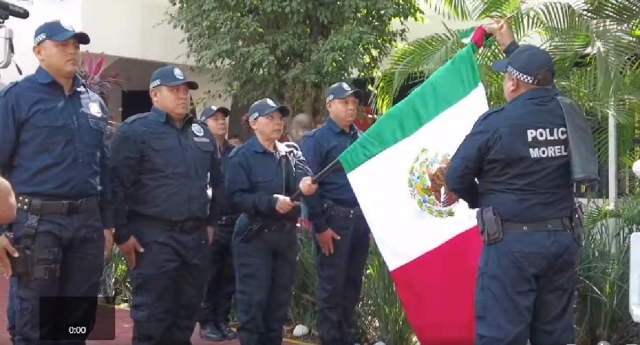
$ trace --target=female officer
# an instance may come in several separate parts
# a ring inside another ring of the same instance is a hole
[[[238,336],[242,345],[280,345],[282,341],[282,329],[286,318],[293,287],[297,253],[296,223],[300,213],[299,203],[288,198],[302,185],[306,196],[315,192],[315,187],[309,184],[311,173],[298,147],[292,143],[281,143],[277,141],[283,135],[283,117],[290,115],[287,106],[278,106],[269,98],[256,101],[250,108],[246,119],[255,135],[229,155],[225,169],[227,196],[236,210],[243,212],[235,226],[233,238],[233,251],[236,274],[236,302],[239,325]]]

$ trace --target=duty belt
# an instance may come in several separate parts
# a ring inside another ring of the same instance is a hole
[[[240,215],[238,214],[234,215],[230,215],[222,216],[220,220],[218,222],[218,226],[225,227],[227,227],[234,226]]]
[[[571,223],[569,218],[561,218],[541,222],[527,223],[505,222],[502,223],[502,228],[505,233],[510,232],[524,232],[547,231],[571,231]]]
[[[63,200],[47,201],[29,196],[25,195],[16,195],[17,209],[23,211],[30,213],[34,211],[34,205],[37,205],[38,210],[36,211],[40,216],[57,214],[58,215],[74,215],[80,213],[86,199],[74,200]]]
[[[330,215],[334,215],[340,217],[349,217],[347,218],[359,217],[363,215],[362,211],[360,207],[344,207],[331,202],[329,202],[324,205],[324,207]]]
[[[194,234],[199,233],[204,231],[206,227],[206,221],[203,219],[191,219],[180,221],[176,221],[164,219],[153,217],[137,214],[131,215],[132,220],[140,221],[153,226],[173,232],[187,234]]]

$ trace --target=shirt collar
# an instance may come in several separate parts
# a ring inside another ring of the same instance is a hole
[[[347,132],[343,129],[333,120],[329,117],[325,122],[325,123],[333,132],[338,133],[342,133],[351,134],[356,131],[355,127],[352,123],[350,126],[350,130],[351,131]]]
[[[56,81],[54,79],[44,68],[40,67],[39,66],[34,74],[34,75],[37,81],[42,84],[48,84]],[[73,89],[77,89],[78,88],[84,86],[84,82],[76,75],[73,79]]]
[[[254,135],[244,144],[247,145],[256,152],[269,152],[264,147],[257,139],[255,135]]]
[[[154,106],[153,106],[151,110],[152,115],[150,116],[153,118],[161,122],[166,123],[169,119],[169,118],[166,112]],[[189,114],[185,119],[185,125],[191,123],[193,120],[193,116]]]
[[[511,101],[512,102],[517,100],[518,101],[533,99],[537,98],[550,97],[554,97],[556,96],[556,92],[554,90],[545,88],[534,88],[523,93]]]

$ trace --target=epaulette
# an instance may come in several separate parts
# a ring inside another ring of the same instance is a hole
[[[8,84],[1,89],[0,90],[0,97],[4,97],[7,92],[12,88],[18,84],[18,81],[15,81]]]
[[[142,114],[137,114],[130,117],[125,120],[124,123],[131,123],[139,119],[144,118],[150,115],[152,113],[140,113]]]
[[[241,144],[233,148],[231,152],[229,153],[228,158],[230,158],[236,155],[236,154],[244,145],[245,144]]]

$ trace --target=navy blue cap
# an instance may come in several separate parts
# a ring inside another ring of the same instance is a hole
[[[326,102],[336,99],[343,99],[353,95],[357,98],[360,104],[363,104],[365,101],[365,97],[364,92],[358,89],[354,89],[345,82],[340,82],[332,85],[327,89],[326,96]]]
[[[224,115],[224,117],[228,117],[230,113],[229,109],[225,107],[221,107],[211,106],[203,109],[200,115],[200,121],[204,121],[212,116],[216,113],[218,112]]]
[[[276,111],[279,111],[283,117],[288,117],[290,113],[289,108],[284,105],[277,105],[274,101],[269,98],[264,98],[253,103],[250,107],[248,111],[249,120],[254,120],[260,117],[268,115]]]
[[[75,38],[82,45],[86,45],[90,43],[90,38],[85,32],[76,32],[72,26],[61,21],[52,21],[50,22],[46,22],[36,29],[34,39],[34,45],[38,45],[44,41],[49,40],[57,42],[65,41],[71,38]]]
[[[492,64],[492,68],[493,72],[508,73],[517,79],[529,84],[540,86],[549,86],[553,84],[553,78],[546,80],[537,80],[538,76],[544,72],[550,72],[552,77],[556,74],[553,60],[550,54],[546,51],[538,47],[530,45],[522,45],[517,49],[506,59],[497,61]]]
[[[197,90],[199,87],[198,83],[186,79],[182,71],[178,68],[174,66],[166,66],[156,70],[152,75],[149,88],[154,88],[159,86],[163,86],[174,87],[184,84],[188,85],[189,89],[193,90]]]

